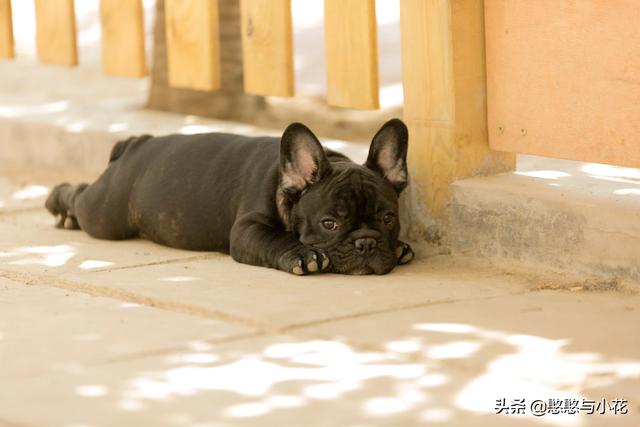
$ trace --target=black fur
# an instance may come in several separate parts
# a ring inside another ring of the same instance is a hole
[[[297,274],[331,271],[350,274],[386,273],[399,263],[407,262],[413,255],[409,246],[397,240],[399,230],[397,196],[403,184],[389,180],[385,165],[399,166],[406,173],[406,136],[406,128],[399,119],[387,123],[374,139],[367,166],[356,165],[343,155],[323,149],[311,131],[301,124],[290,125],[281,138],[244,136],[220,133],[155,137],[145,135],[118,142],[112,150],[107,168],[95,183],[72,186],[64,183],[55,187],[46,202],[47,210],[61,217],[60,226],[83,229],[93,237],[114,240],[140,237],[173,247],[192,250],[228,252],[238,262],[276,268]],[[375,162],[381,147],[392,147],[386,150],[384,162]],[[338,226],[334,231],[326,229],[333,219]],[[397,166],[392,176],[399,176]]]

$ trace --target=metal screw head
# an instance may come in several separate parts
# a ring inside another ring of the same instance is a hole
[[[503,134],[504,132],[504,128],[503,126],[499,126],[497,127],[497,131],[499,134]]]
[[[527,130],[525,128],[521,128],[520,131],[520,135],[525,136],[527,134]]]

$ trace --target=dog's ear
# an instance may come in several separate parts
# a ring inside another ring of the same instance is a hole
[[[406,187],[408,180],[407,162],[406,162],[408,142],[408,130],[405,124],[399,119],[392,119],[383,125],[373,138],[365,166],[384,177],[396,190],[399,194]]]
[[[304,125],[300,123],[292,123],[287,127],[282,136],[280,147],[280,185],[284,193],[290,195],[299,194],[311,185],[317,182],[332,170],[323,148],[314,134]]]

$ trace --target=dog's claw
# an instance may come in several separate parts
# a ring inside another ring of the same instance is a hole
[[[396,256],[399,265],[407,264],[414,259],[415,255],[410,245],[402,241],[398,241],[398,245],[396,248]]]

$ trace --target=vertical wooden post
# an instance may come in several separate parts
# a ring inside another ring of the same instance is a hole
[[[11,0],[0,0],[0,59],[9,59],[14,57],[14,43],[12,21]]]
[[[379,108],[379,94],[375,5],[375,0],[325,0],[325,43],[328,93],[327,100],[329,104],[342,107],[364,109],[374,109]]]
[[[102,42],[102,66],[104,74],[132,77],[141,77],[147,74],[144,40],[144,26],[142,0],[100,0],[100,13]]]
[[[443,216],[449,200],[451,183],[455,180],[476,175],[506,171],[515,168],[515,155],[491,151],[488,144],[487,125],[483,0],[401,0],[401,31],[404,93],[404,118],[409,128],[410,137],[409,150],[409,164],[413,182],[419,186],[426,206],[430,214],[437,218]]]
[[[175,87],[187,88],[201,90],[213,90],[219,88],[220,84],[218,13],[218,0],[165,0],[166,33],[167,45],[169,85]]]
[[[69,66],[76,66],[78,62],[77,54],[76,31],[74,0],[35,0],[36,24],[36,42],[38,55],[40,62],[48,64],[64,65]]]
[[[241,19],[244,77],[245,92],[258,95],[292,96],[294,95],[291,9],[291,0],[241,0]]]

